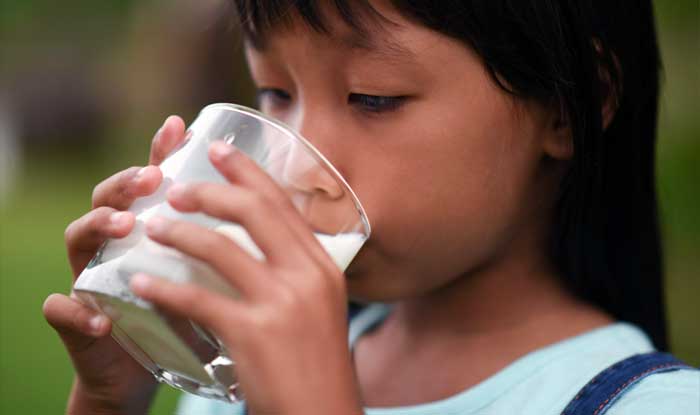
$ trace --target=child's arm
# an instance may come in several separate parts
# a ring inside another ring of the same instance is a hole
[[[188,318],[211,329],[222,339],[235,362],[241,389],[252,414],[362,414],[362,409],[347,341],[347,321],[345,277],[313,235],[311,230],[285,194],[256,164],[239,152],[231,152],[230,146],[211,145],[210,160],[232,184],[201,183],[171,188],[167,199],[175,209],[185,212],[200,212],[243,225],[267,257],[265,262],[256,260],[225,236],[191,223],[157,218],[147,223],[147,234],[155,241],[207,262],[242,293],[242,298],[235,300],[194,285],[181,285],[141,274],[133,277],[131,288],[140,296],[175,314]]]
[[[154,377],[129,356],[109,335],[111,328],[110,320],[81,303],[72,295],[52,294],[45,301],[43,311],[48,322],[59,334],[70,356],[76,371],[75,381],[68,401],[67,414],[146,414],[157,385]],[[163,177],[157,167],[152,166],[144,169],[131,168],[116,174],[99,184],[93,192],[92,210],[69,225],[65,235],[68,255],[74,278],[78,276],[106,239],[125,237],[135,224],[132,213],[118,211],[128,208],[136,197],[148,195],[157,189]],[[170,117],[156,136],[151,151],[150,164],[158,164],[184,137],[184,123],[178,117]]]

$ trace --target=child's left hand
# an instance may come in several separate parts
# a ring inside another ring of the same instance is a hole
[[[362,410],[347,340],[347,300],[344,276],[316,239],[308,225],[279,186],[250,159],[223,143],[215,143],[208,153],[212,162],[231,184],[199,183],[171,189],[167,199],[175,209],[185,212],[199,212],[244,226],[266,257],[266,262],[256,260],[224,235],[191,223],[154,218],[147,223],[147,234],[151,239],[208,263],[241,293],[241,298],[235,300],[191,284],[176,284],[140,274],[132,278],[131,287],[135,293],[165,310],[190,319],[210,329],[223,341],[230,353],[250,412],[256,414],[361,414]]]

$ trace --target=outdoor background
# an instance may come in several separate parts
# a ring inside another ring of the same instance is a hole
[[[42,318],[41,305],[50,292],[69,292],[71,279],[62,237],[66,225],[89,209],[92,188],[105,177],[128,166],[144,164],[152,136],[168,114],[181,114],[189,124],[201,107],[210,102],[235,102],[252,105],[252,91],[240,53],[240,44],[225,14],[219,11],[222,0],[115,0],[58,2],[49,0],[0,0],[0,414],[62,414],[72,378],[72,367],[58,337]],[[697,0],[655,1],[665,70],[658,152],[658,181],[666,256],[667,294],[673,352],[688,362],[700,366],[700,111],[700,14]],[[163,386],[152,412],[156,414],[172,414],[178,392]]]

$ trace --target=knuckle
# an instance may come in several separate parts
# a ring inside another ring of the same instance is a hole
[[[91,311],[85,307],[80,307],[76,312],[72,314],[72,329],[78,331],[82,331],[85,326],[87,326],[89,319],[92,315]]]
[[[251,324],[254,329],[250,331],[253,333],[268,333],[276,327],[278,318],[276,316],[276,312],[273,310],[265,309],[261,309],[251,317]]]
[[[68,245],[70,245],[75,238],[75,234],[78,220],[74,220],[68,225],[64,231],[64,242]]]
[[[222,244],[225,243],[222,236],[216,235],[210,232],[204,232],[199,245],[202,256],[207,256],[213,253],[218,249],[221,249]]]
[[[275,200],[278,204],[284,211],[288,213],[292,213],[297,214],[297,209],[294,205],[292,201],[291,196],[287,194],[281,189],[276,195]]]
[[[44,316],[50,325],[54,326],[55,318],[54,319],[55,312],[55,308],[60,300],[60,294],[53,293],[48,296],[45,300],[42,306],[42,312]]]
[[[305,297],[313,298],[317,298],[320,296],[327,296],[328,293],[333,291],[335,287],[332,283],[329,278],[321,278],[315,275],[310,277],[307,284],[300,287],[301,291],[302,289]]]
[[[259,192],[251,192],[251,203],[253,208],[263,210],[268,210],[270,206],[270,202],[268,198],[263,194]]]
[[[195,203],[200,204],[202,200],[209,198],[214,197],[221,193],[220,189],[213,183],[200,182],[202,183],[193,183],[185,186],[184,191],[185,196],[191,198]]]
[[[159,138],[162,132],[162,129],[159,129],[154,135],[152,139],[151,140],[151,148],[152,152],[155,152]]]
[[[114,178],[114,181],[110,187],[110,193],[124,197],[128,197],[131,196],[130,190],[138,173],[142,168],[138,166],[133,166],[123,171]]]
[[[304,279],[307,283],[303,284],[299,284],[299,290],[303,291],[303,298],[323,298],[331,296],[336,296],[345,293],[345,287],[344,276],[337,268],[334,270],[328,270],[324,267],[311,272],[307,271],[305,273],[306,278]]]
[[[88,213],[85,217],[85,227],[88,232],[93,234],[99,232],[99,230],[103,228],[109,215],[112,211],[112,209],[105,207],[100,207]]]
[[[84,229],[88,231],[92,231],[98,227],[99,223],[99,215],[97,215],[98,210],[94,210],[90,212],[85,216],[85,217],[83,225]]]
[[[141,167],[134,166],[115,174],[99,183],[93,190],[92,199],[93,208],[104,205],[112,205],[117,204],[118,200],[114,196],[128,197],[131,183],[136,175],[141,169]]]
[[[93,208],[97,207],[98,204],[100,200],[100,196],[103,192],[102,188],[104,187],[102,182],[93,188],[93,189],[91,197],[92,206]]]
[[[216,197],[217,192],[209,189],[213,186],[209,183],[186,183],[182,189],[182,193],[180,197],[192,208],[199,209],[209,197]]]
[[[175,295],[177,298],[178,307],[184,310],[197,310],[201,306],[202,298],[201,291],[195,286],[191,284],[183,284],[174,288],[177,294]]]
[[[71,222],[66,228],[64,232],[64,239],[66,244],[70,245],[74,244],[86,234],[92,233],[99,225],[102,219],[100,214],[102,211],[100,207],[87,213],[81,217]]]
[[[297,291],[291,287],[287,286],[283,286],[276,290],[275,295],[276,300],[275,303],[277,307],[281,310],[285,310],[285,313],[289,312],[293,312],[297,310],[303,302],[301,297]]]
[[[241,189],[238,196],[239,201],[240,205],[247,209],[257,209],[263,205],[262,197],[259,193],[245,189]]]
[[[245,211],[250,213],[253,217],[266,218],[275,213],[273,210],[273,206],[268,198],[260,192],[248,191],[243,199],[243,205],[241,206]]]
[[[66,244],[70,248],[74,245],[78,244],[80,240],[87,237],[99,235],[107,222],[109,215],[115,210],[105,207],[100,207],[89,212],[80,218],[76,219],[68,225],[64,232],[64,240]]]
[[[164,152],[163,149],[163,140],[161,140],[162,135],[163,131],[163,127],[156,132],[151,140],[150,147],[150,155],[153,162],[159,162],[162,157]]]

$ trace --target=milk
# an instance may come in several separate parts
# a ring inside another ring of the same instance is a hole
[[[338,267],[344,271],[349,265],[364,242],[364,235],[357,233],[349,233],[334,235],[315,233],[314,235]],[[222,233],[232,239],[248,253],[257,259],[264,259],[264,255],[255,244],[250,236],[242,226],[235,224],[224,224],[215,228],[218,232]]]
[[[185,255],[174,249],[158,244],[145,236],[143,222],[145,218],[152,216],[152,212],[142,212],[133,232],[126,238],[110,241],[100,256],[95,258],[81,274],[75,284],[74,289],[77,295],[86,302],[106,313],[113,320],[113,335],[117,341],[128,346],[127,350],[162,381],[203,396],[232,401],[230,390],[237,382],[224,346],[213,336],[192,322],[172,317],[167,318],[160,312],[156,312],[151,304],[136,296],[128,289],[129,280],[134,273],[142,272],[178,283],[194,283],[234,299],[239,295],[234,287],[205,263]],[[345,270],[364,243],[365,237],[359,233],[329,235],[316,233],[316,238],[340,269]],[[264,261],[265,257],[243,226],[208,219],[208,224],[219,223],[210,227],[227,236],[255,259]],[[250,278],[259,278],[251,274]]]

